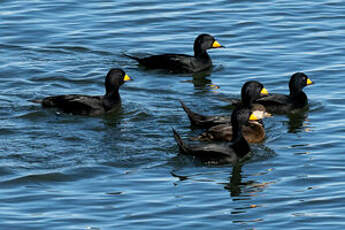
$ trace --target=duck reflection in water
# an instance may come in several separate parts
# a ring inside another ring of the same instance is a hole
[[[211,76],[212,70],[212,68],[209,69],[201,72],[191,74],[193,75],[191,80],[187,80],[184,82],[188,82],[193,84],[195,89],[199,90],[203,90],[205,91],[219,89],[219,86],[213,83],[211,79],[207,78],[210,76]]]
[[[296,133],[300,132],[304,130],[304,131],[308,132],[310,130],[306,127],[306,123],[304,122],[308,121],[308,108],[306,108],[302,110],[304,111],[299,111],[296,113],[291,113],[287,115],[288,119],[287,123],[288,125],[288,132],[291,133]]]
[[[255,196],[258,193],[264,191],[262,190],[268,186],[268,185],[274,183],[272,182],[259,182],[252,180],[243,181],[243,179],[247,178],[249,176],[243,176],[242,173],[242,167],[245,162],[241,161],[243,162],[239,162],[233,166],[231,175],[229,179],[229,183],[225,184],[224,189],[228,190],[229,192],[231,197],[240,197],[243,192],[246,195],[242,195],[242,198],[236,198],[236,200],[249,200],[251,196]],[[272,170],[270,169],[266,171],[261,173],[257,173],[259,174],[258,176],[266,174],[269,170],[270,172]],[[255,206],[257,205],[252,205]]]
[[[241,193],[241,186],[243,185],[242,180],[241,171],[242,173],[242,163],[237,163],[239,164],[234,165],[232,169],[232,174],[230,178],[230,182],[223,187],[227,190],[229,190],[231,197],[239,196]]]

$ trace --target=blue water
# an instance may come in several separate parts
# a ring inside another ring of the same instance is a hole
[[[193,1],[85,1],[5,1],[0,2],[0,202],[0,229],[193,229],[340,229],[345,226],[344,131],[345,24],[344,19],[345,2],[340,0],[314,1],[281,0],[273,1]],[[223,98],[238,97],[243,83],[250,79],[260,80],[270,92],[288,93],[288,79],[296,71],[304,71],[316,85],[305,87],[310,103],[309,111],[300,117],[278,116],[265,120],[267,139],[261,144],[252,145],[253,155],[242,167],[233,168],[229,165],[210,166],[179,155],[171,130],[175,127],[185,139],[200,132],[190,129],[189,121],[177,101],[181,99],[194,110],[206,114],[226,114],[231,112]],[[123,101],[122,110],[110,116],[94,117],[72,116],[45,109],[28,101],[51,95],[77,93],[96,95],[103,94],[104,75],[112,67],[122,67],[135,80],[124,85],[120,91]],[[211,33],[226,49],[209,50],[214,66],[211,72],[193,75],[171,75],[161,71],[147,71],[125,57],[123,53],[142,55],[169,52],[191,54],[194,38],[201,33]],[[221,89],[212,89],[209,84],[217,84]]]

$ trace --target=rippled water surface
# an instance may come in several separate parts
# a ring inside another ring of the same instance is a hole
[[[0,1],[0,152],[0,229],[218,229],[340,229],[345,226],[344,134],[345,18],[345,2],[338,0],[321,1],[317,0],[237,1],[179,1],[136,0],[132,1]],[[223,98],[239,97],[240,88],[245,81],[252,79],[260,80],[270,92],[288,93],[288,78],[296,71],[304,71],[316,84],[305,88],[310,101],[310,109],[302,116],[275,116],[264,121],[268,138],[261,144],[252,145],[252,157],[240,167],[206,165],[192,159],[180,156],[171,131],[172,126],[185,138],[201,131],[190,128],[189,122],[177,99],[181,99],[194,110],[206,114],[225,114],[231,111]],[[42,108],[29,100],[57,94],[104,94],[104,75],[112,67],[122,67],[135,80],[124,84],[120,91],[123,101],[122,110],[114,114],[100,117],[73,116]],[[212,71],[192,76],[145,70],[122,54],[148,55],[169,52],[191,54],[194,38],[201,33],[211,33],[226,49],[209,50],[214,66]],[[209,84],[217,84],[221,89],[212,89]]]

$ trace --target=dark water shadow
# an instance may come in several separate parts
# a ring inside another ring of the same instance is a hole
[[[229,183],[224,186],[224,189],[228,190],[230,194],[231,197],[235,197],[240,195],[241,193],[241,185],[243,185],[242,182],[242,174],[241,176],[242,170],[242,163],[239,163],[235,165],[234,166],[232,169],[232,174],[231,174]]]
[[[113,128],[117,126],[123,119],[126,115],[125,112],[122,107],[117,110],[113,112],[105,114],[99,117],[103,119],[103,124],[107,127],[111,127]]]
[[[192,80],[190,81],[194,86],[195,89],[200,89],[198,90],[204,89],[208,87],[211,87],[213,84],[211,80],[206,77],[208,77],[210,76],[212,72],[212,67],[211,69],[201,72],[192,74]]]
[[[273,183],[274,182],[260,182],[253,180],[246,180],[247,176],[243,176],[242,173],[243,174],[242,170],[243,162],[241,162],[233,166],[231,175],[229,178],[229,183],[228,183],[224,185],[224,189],[229,191],[230,197],[232,197],[234,201],[239,200],[250,200],[251,195],[252,196],[256,196],[255,194],[263,192],[265,188],[269,185]],[[265,175],[267,172],[263,173],[259,173],[255,176]],[[245,209],[249,207],[244,207],[240,209]]]
[[[297,133],[303,131],[303,127],[305,126],[305,121],[307,121],[309,109],[308,107],[294,111],[290,112],[292,113],[286,114],[286,115],[288,119],[287,124],[289,133]]]
[[[209,91],[207,90],[212,90],[218,93],[220,92],[216,91],[220,88],[220,86],[212,82],[212,80],[208,78],[211,77],[212,73],[220,71],[221,68],[222,70],[222,66],[212,66],[212,67],[206,70],[192,74],[192,80],[187,81],[187,82],[191,82],[194,86],[195,89],[200,90],[204,90]]]
[[[288,114],[288,132],[291,133],[297,133],[302,131],[303,130],[304,122],[307,121],[308,116],[308,112],[303,112],[299,113],[293,114]]]

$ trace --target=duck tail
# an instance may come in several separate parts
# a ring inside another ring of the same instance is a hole
[[[240,99],[232,98],[230,98],[220,97],[219,100],[229,103],[231,105],[236,105],[240,103],[241,102]]]
[[[188,153],[188,149],[187,145],[183,142],[180,136],[175,130],[175,129],[172,128],[172,130],[174,134],[175,142],[176,140],[178,147],[179,145],[179,149],[181,153]]]
[[[42,104],[43,100],[39,99],[33,99],[31,100],[27,100],[34,103]]]
[[[179,100],[181,104],[182,107],[187,114],[190,121],[192,125],[198,126],[202,125],[202,121],[204,121],[208,118],[206,116],[196,113],[190,110],[183,102],[184,101]]]
[[[231,104],[231,105],[236,106],[240,105],[241,104],[241,100],[239,99],[231,99],[229,100]]]
[[[141,59],[137,57],[129,55],[125,53],[123,53],[123,55],[131,59],[135,60],[139,62],[141,61]]]

